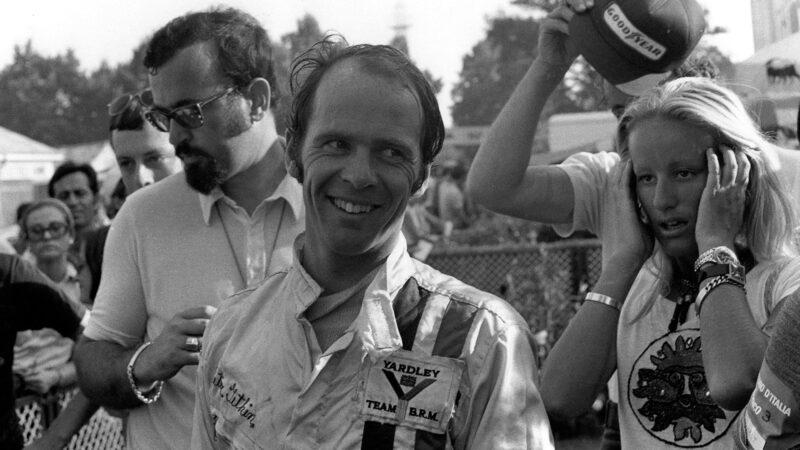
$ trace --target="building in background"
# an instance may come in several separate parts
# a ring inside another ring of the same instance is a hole
[[[613,114],[607,110],[602,111],[556,114],[549,118],[547,129],[549,151],[535,156],[531,162],[537,165],[557,164],[562,162],[570,156],[579,152],[595,153],[601,151],[614,151],[614,137],[616,130],[617,120]]]
[[[798,109],[800,102],[800,0],[752,0],[755,51],[753,55],[735,65],[735,75],[732,87],[751,107],[763,130],[775,138],[778,144],[785,147],[796,148],[800,147],[797,137]]]
[[[47,196],[47,184],[57,166],[64,161],[64,155],[54,148],[7,129],[0,127],[0,233],[5,229],[15,224],[17,205],[39,199]]]
[[[616,129],[616,119],[610,111],[595,111],[575,113],[554,114],[544,123],[533,146],[530,165],[558,164],[573,154],[583,152],[613,151],[613,140]],[[455,126],[447,129],[441,153],[437,158],[437,164],[441,165],[448,161],[461,161],[465,167],[469,167],[485,135],[489,131],[489,126]]]
[[[800,31],[800,0],[751,0],[751,11],[753,28],[754,48],[756,52],[765,47]],[[793,58],[800,57],[796,53]]]

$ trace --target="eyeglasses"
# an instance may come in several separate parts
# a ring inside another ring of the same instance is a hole
[[[149,88],[138,91],[123,94],[115,98],[112,102],[107,105],[109,116],[113,117],[118,115],[125,111],[134,101],[145,107],[150,107],[153,103],[152,91]]]
[[[213,95],[210,97],[199,102],[178,107],[170,111],[156,106],[151,106],[145,113],[145,117],[154,127],[163,132],[169,132],[171,120],[175,121],[184,128],[193,129],[201,127],[204,123],[203,107],[235,91],[237,87],[231,87],[224,91]]]
[[[45,239],[45,233],[48,231],[51,239],[57,239],[62,237],[67,233],[68,225],[63,222],[52,222],[46,227],[39,225],[35,225],[28,227],[26,231],[27,239],[33,242],[41,241]]]

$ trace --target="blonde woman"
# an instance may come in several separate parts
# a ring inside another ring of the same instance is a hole
[[[793,235],[795,215],[764,149],[769,145],[760,134],[739,98],[731,91],[707,79],[681,77],[649,92],[627,107],[618,127],[619,163],[609,169],[616,174],[606,186],[615,194],[617,224],[605,232],[603,271],[592,292],[550,354],[543,369],[542,396],[548,411],[556,417],[569,417],[585,411],[616,369],[617,374],[608,387],[617,391],[621,447],[653,449],[683,447],[726,449],[733,447],[731,426],[752,392],[769,337],[772,316],[786,298],[796,295],[800,280],[800,263]],[[591,172],[581,182],[594,183]]]

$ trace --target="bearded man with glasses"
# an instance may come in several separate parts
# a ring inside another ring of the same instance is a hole
[[[304,217],[300,184],[287,175],[284,165],[284,143],[276,133],[273,112],[277,96],[268,32],[253,17],[239,10],[218,8],[178,17],[155,33],[148,46],[144,61],[149,70],[152,102],[143,114],[154,127],[167,134],[184,166],[184,175],[176,174],[128,198],[119,212],[106,242],[103,272],[91,319],[75,352],[81,386],[89,398],[109,407],[132,408],[126,423],[127,448],[189,449],[195,372],[205,326],[221,301],[237,291],[252,286],[291,263],[293,240],[301,230]]]

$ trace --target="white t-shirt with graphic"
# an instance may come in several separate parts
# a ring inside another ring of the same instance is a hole
[[[622,309],[617,336],[617,384],[619,399],[619,419],[622,448],[653,450],[657,449],[694,448],[727,450],[733,448],[732,430],[739,411],[728,411],[717,405],[710,396],[702,361],[702,341],[700,337],[700,323],[693,306],[689,308],[686,321],[672,333],[668,329],[676,304],[662,296],[658,297],[647,312],[641,313],[646,309],[651,292],[656,288],[657,270],[651,257],[642,269],[632,287]],[[768,334],[771,327],[770,314],[779,301],[800,287],[800,260],[759,264],[747,273],[747,299],[756,323]]]

